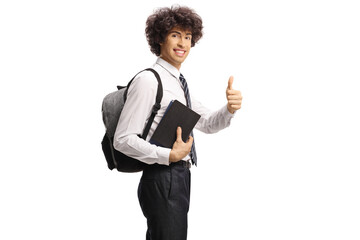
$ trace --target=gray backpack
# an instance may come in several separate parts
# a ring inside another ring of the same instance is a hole
[[[126,103],[128,89],[134,79],[141,71],[133,77],[126,87],[121,86],[117,86],[118,90],[107,95],[104,97],[102,105],[102,114],[103,120],[106,130],[105,134],[102,141],[102,149],[106,159],[108,167],[111,170],[116,169],[121,172],[138,172],[143,170],[146,164],[128,156],[118,151],[113,147],[113,143],[115,131],[123,108]],[[163,95],[163,90],[161,80],[159,75],[153,68],[149,68],[142,71],[149,71],[153,72],[158,82],[158,86],[157,93],[154,105],[149,119],[144,129],[143,133],[140,137],[145,140],[147,136],[155,116],[160,108],[161,107],[160,103]]]

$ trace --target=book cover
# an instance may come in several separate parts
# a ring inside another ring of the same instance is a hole
[[[184,142],[186,142],[191,132],[200,118],[200,115],[195,112],[183,104],[176,100],[170,101],[170,103],[164,115],[156,129],[151,139],[150,138],[150,143],[156,144],[156,145],[168,148],[172,148],[173,145],[176,140],[176,130],[179,125],[182,129],[182,138]]]

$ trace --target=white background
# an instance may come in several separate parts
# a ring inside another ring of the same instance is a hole
[[[195,131],[199,161],[198,168],[192,168],[192,196],[189,217],[189,239],[240,239],[244,240],[285,239],[360,239],[360,131],[359,122],[360,10],[355,1],[322,1],[318,0],[288,1],[223,1],[182,1],[178,3],[192,7],[202,16],[204,24],[204,37],[192,50],[182,69],[192,92],[204,105],[215,110],[225,104],[225,90],[229,75],[235,76],[234,88],[241,90],[244,97],[242,108],[233,120],[231,127],[215,135],[206,135]],[[136,193],[140,174],[124,174],[107,170],[100,144],[104,131],[101,115],[101,99],[118,84],[125,84],[138,71],[151,65],[157,58],[150,53],[144,34],[145,21],[155,8],[173,5],[171,1],[88,1],[74,0],[52,1],[4,1],[0,2],[0,102],[1,106],[0,143],[1,148],[0,185],[0,239],[145,239],[146,223],[139,206]]]

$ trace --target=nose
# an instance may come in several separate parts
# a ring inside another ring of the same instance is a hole
[[[178,42],[178,46],[182,48],[184,47],[182,37]]]

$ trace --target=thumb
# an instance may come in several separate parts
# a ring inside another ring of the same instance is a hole
[[[228,81],[228,89],[231,90],[233,89],[232,86],[234,79],[233,75],[232,77],[231,75]]]
[[[176,141],[182,141],[182,130],[180,126],[178,126],[177,129],[177,137]]]

